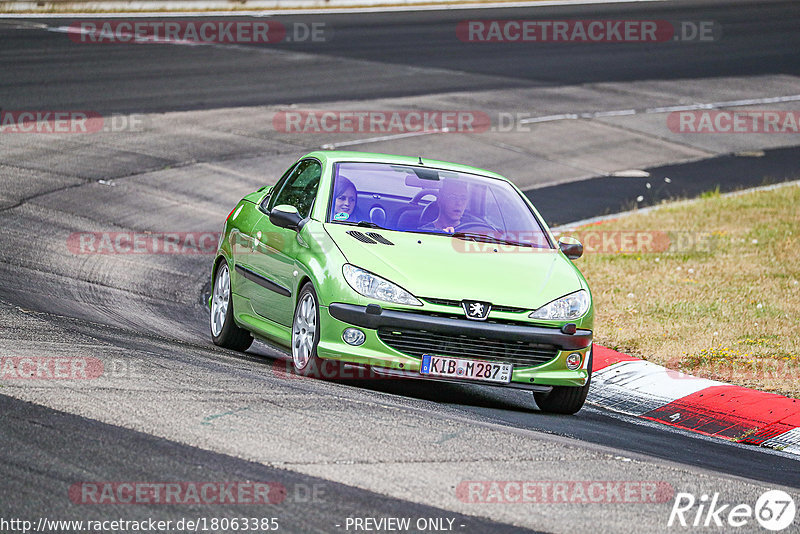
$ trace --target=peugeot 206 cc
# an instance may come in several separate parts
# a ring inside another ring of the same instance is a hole
[[[322,151],[309,154],[292,165],[274,186],[265,187],[244,197],[228,215],[212,268],[211,333],[215,344],[237,350],[247,350],[255,337],[290,348],[295,372],[311,375],[326,364],[337,366],[355,365],[372,370],[378,376],[480,384],[530,390],[540,410],[573,414],[583,406],[590,383],[593,315],[592,298],[587,283],[572,261],[582,255],[582,244],[568,237],[557,242],[530,200],[505,177],[478,168],[420,158],[350,152]]]

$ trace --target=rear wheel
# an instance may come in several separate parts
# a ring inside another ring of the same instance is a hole
[[[253,341],[252,335],[246,330],[235,324],[233,317],[233,305],[231,294],[230,274],[227,263],[223,261],[218,268],[214,281],[212,291],[210,325],[213,343],[219,346],[239,351],[243,351],[250,347]]]
[[[561,414],[574,414],[578,412],[584,404],[590,387],[592,363],[592,356],[590,352],[588,365],[589,373],[589,377],[585,385],[581,387],[559,386],[554,386],[550,393],[534,393],[534,398],[537,405],[542,411]]]

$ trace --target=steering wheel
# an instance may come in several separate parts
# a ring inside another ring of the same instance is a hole
[[[494,232],[502,233],[500,230],[489,223],[484,221],[468,221],[457,226],[455,229],[458,232],[463,232],[471,229],[478,228],[487,228]]]
[[[418,205],[421,199],[428,195],[438,196],[438,190],[434,189],[423,189],[416,194],[410,201],[409,204],[414,204]]]

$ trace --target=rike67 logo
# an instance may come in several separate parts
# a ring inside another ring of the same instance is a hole
[[[667,525],[669,527],[700,528],[711,528],[716,530],[722,527],[728,532],[731,527],[737,528],[749,525],[754,518],[761,527],[770,531],[781,531],[793,525],[796,514],[796,506],[793,498],[786,492],[779,490],[769,490],[762,494],[753,506],[743,503],[738,504],[724,503],[720,500],[719,493],[703,494],[698,498],[693,494],[685,492],[677,492]]]

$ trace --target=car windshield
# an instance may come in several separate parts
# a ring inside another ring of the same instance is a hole
[[[342,162],[335,165],[333,192],[327,218],[327,222],[411,232],[450,234],[457,238],[540,248],[553,248],[545,233],[529,207],[514,188],[506,181],[473,174],[420,166],[379,163]]]

